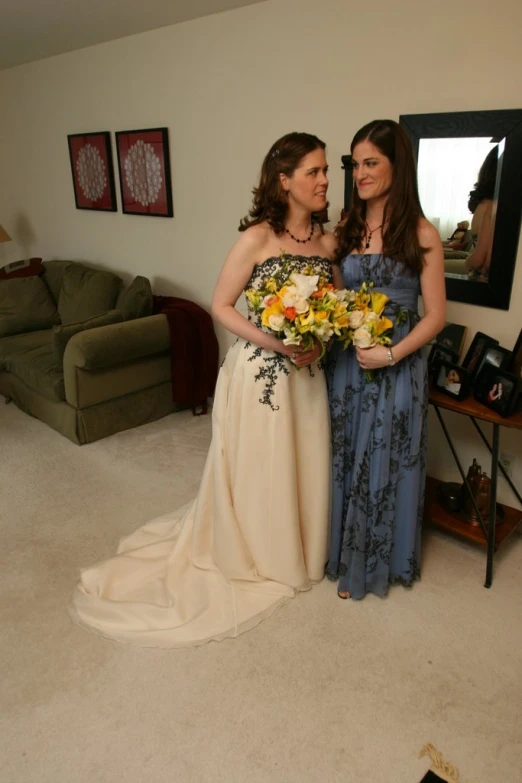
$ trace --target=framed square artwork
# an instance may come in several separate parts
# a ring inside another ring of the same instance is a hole
[[[173,217],[173,208],[168,133],[167,127],[151,129],[120,131],[116,132],[116,143],[120,186],[123,212],[127,214],[163,217]]]
[[[117,209],[110,135],[108,131],[76,134],[67,135],[76,209],[82,209],[100,211],[116,211]]]

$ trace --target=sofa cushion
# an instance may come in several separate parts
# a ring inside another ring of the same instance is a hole
[[[14,336],[1,341],[2,347],[4,369],[12,373],[27,386],[48,399],[59,401],[65,400],[63,372],[56,372],[52,344],[52,330],[47,330],[35,333]]]
[[[56,370],[61,371],[63,364],[63,358],[66,346],[70,339],[76,334],[87,329],[95,328],[121,322],[123,319],[122,313],[115,309],[82,322],[61,325],[53,327],[52,341]]]
[[[73,263],[65,268],[58,303],[58,313],[63,324],[70,324],[85,321],[113,309],[121,286],[121,280],[118,276],[111,272],[92,269],[79,264]]]
[[[74,262],[67,260],[51,260],[43,263],[44,271],[42,278],[47,286],[56,305],[58,304],[59,296],[61,289],[63,280],[63,276],[67,267],[74,263]]]
[[[21,277],[27,277],[36,275],[40,275],[44,272],[44,268],[42,264],[42,258],[30,258],[30,259],[11,262],[0,269],[0,280],[7,279],[11,279]]]
[[[46,286],[39,276],[0,280],[0,337],[24,332],[48,329],[59,322],[59,315]]]
[[[153,303],[153,296],[150,281],[145,277],[137,275],[128,287],[121,290],[117,299],[115,307],[123,314],[123,320],[131,320],[152,315]]]

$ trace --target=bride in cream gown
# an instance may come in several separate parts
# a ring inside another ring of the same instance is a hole
[[[121,541],[116,556],[83,570],[70,607],[71,617],[83,627],[113,640],[151,647],[183,647],[239,635],[267,617],[283,603],[323,578],[328,542],[330,470],[330,438],[327,393],[317,345],[312,351],[300,352],[263,330],[251,308],[246,319],[233,307],[243,290],[259,286],[280,267],[282,250],[296,272],[310,266],[331,279],[334,239],[313,217],[325,208],[328,183],[324,144],[315,136],[294,132],[278,140],[266,156],[251,211],[241,224],[241,236],[228,256],[215,289],[212,306],[213,316],[237,336],[219,372],[212,414],[213,436],[198,495],[185,513],[172,513],[151,521]]]

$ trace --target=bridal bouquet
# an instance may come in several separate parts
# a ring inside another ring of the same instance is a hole
[[[348,328],[341,336],[345,348],[352,344],[357,347],[368,348],[378,345],[391,345],[391,338],[388,333],[393,327],[393,322],[382,314],[389,299],[386,294],[373,291],[373,284],[364,282],[359,290],[349,292],[350,305],[348,316]],[[367,370],[365,374],[366,379],[371,380],[373,376],[372,372]]]
[[[328,342],[333,336],[342,339],[348,335],[349,325],[350,292],[345,290],[336,290],[323,275],[317,274],[311,266],[300,273],[291,270],[290,262],[282,265],[281,270],[266,280],[259,289],[250,288],[246,291],[246,295],[255,312],[261,315],[261,324],[272,331],[287,345],[301,346],[305,350],[313,348],[315,340],[321,344],[323,356]]]

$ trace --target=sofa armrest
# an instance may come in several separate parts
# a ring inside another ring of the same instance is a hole
[[[165,352],[170,350],[170,337],[167,319],[164,314],[156,315],[95,328],[83,331],[73,336],[66,346],[64,356],[64,375],[67,376],[69,370],[75,367],[90,370],[101,369]]]

